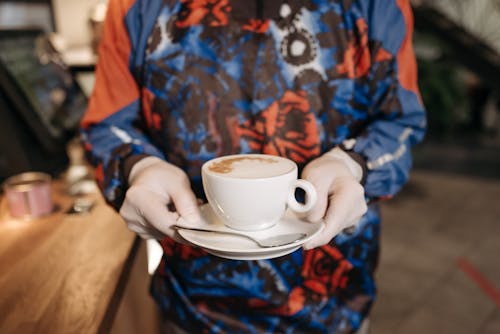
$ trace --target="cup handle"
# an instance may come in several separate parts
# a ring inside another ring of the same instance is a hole
[[[312,184],[308,181],[301,179],[296,179],[292,186],[289,194],[287,203],[290,209],[298,213],[303,213],[309,211],[313,207],[316,202],[317,198],[317,194],[316,190]],[[306,194],[306,202],[302,203],[298,202],[295,196],[295,192],[296,188],[300,188],[304,190]]]

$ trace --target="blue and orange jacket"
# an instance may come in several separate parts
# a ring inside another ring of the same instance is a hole
[[[182,168],[189,176],[196,195],[203,197],[200,176],[200,165],[211,158],[228,154],[257,152],[285,156],[302,165],[338,145],[358,156],[366,167],[365,192],[369,200],[392,197],[407,181],[411,165],[411,147],[422,139],[426,128],[425,114],[418,90],[416,64],[412,45],[413,19],[409,0],[325,0],[253,1],[217,0],[110,0],[96,73],[96,85],[82,124],[82,135],[89,158],[96,167],[96,176],[108,202],[116,208],[121,206],[127,187],[126,177],[130,162],[148,155],[157,156]],[[221,260],[199,249],[179,244],[167,238],[163,240],[164,258],[153,279],[152,292],[167,318],[190,333],[293,333],[349,333],[357,329],[369,310],[375,295],[374,273],[378,257],[380,224],[377,204],[372,204],[352,234],[341,233],[328,245],[307,251],[300,250],[277,259],[249,261]]]

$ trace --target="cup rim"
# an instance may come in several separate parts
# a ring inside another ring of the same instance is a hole
[[[52,178],[49,174],[41,172],[29,171],[30,172],[25,172],[11,176],[4,181],[3,186],[5,191],[11,190],[16,191],[28,191],[41,184],[50,184]]]
[[[261,153],[243,153],[237,154],[227,155],[216,157],[207,161],[203,163],[202,168],[202,175],[209,175],[212,177],[220,178],[226,180],[261,180],[272,179],[285,176],[298,170],[297,164],[292,160],[288,158],[280,156],[273,155]],[[290,164],[290,169],[283,173],[271,176],[257,177],[248,178],[244,177],[225,176],[219,173],[208,171],[208,165],[217,161],[220,160],[237,157],[242,157],[240,156],[255,157],[263,157],[275,158],[280,160],[285,161]]]

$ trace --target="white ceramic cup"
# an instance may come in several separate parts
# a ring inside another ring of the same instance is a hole
[[[210,205],[213,210],[226,226],[237,230],[252,231],[266,229],[277,223],[283,216],[287,207],[298,213],[308,212],[316,202],[317,195],[314,186],[306,180],[298,179],[298,169],[296,163],[286,158],[262,154],[241,154],[219,157],[204,163],[202,167],[202,178],[204,190]],[[302,188],[306,195],[306,203],[299,203],[295,197],[296,188]]]

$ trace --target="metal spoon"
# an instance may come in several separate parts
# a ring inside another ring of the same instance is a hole
[[[198,228],[188,227],[177,225],[171,226],[175,229],[181,229],[202,232],[212,233],[216,233],[228,235],[232,235],[246,238],[253,241],[259,246],[263,248],[277,247],[297,243],[304,239],[308,235],[304,233],[297,233],[285,234],[259,239],[254,238],[246,234],[235,232],[228,231],[214,230],[202,228]]]

